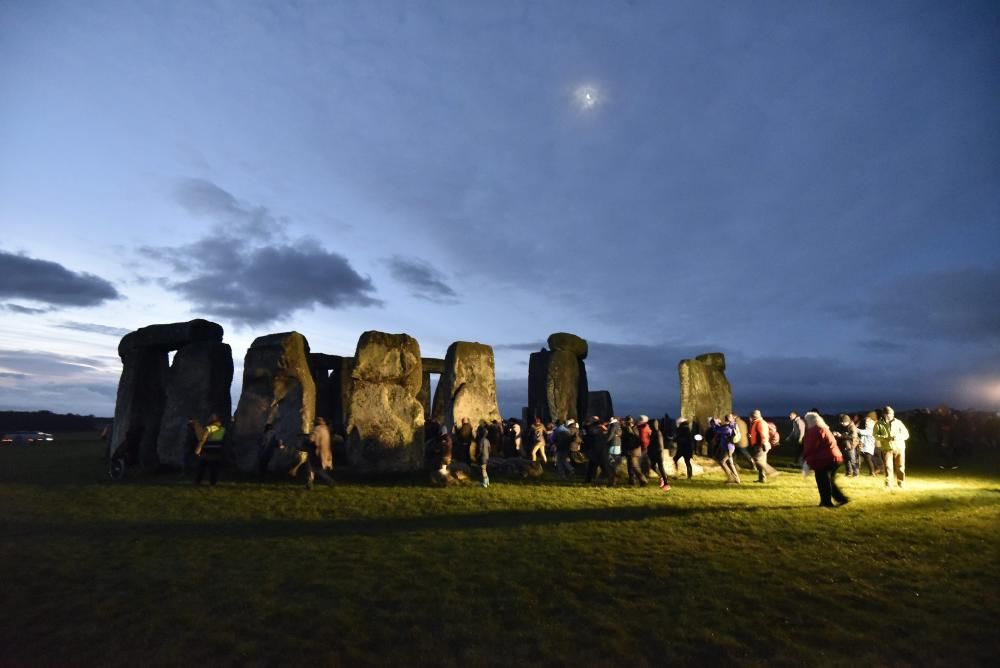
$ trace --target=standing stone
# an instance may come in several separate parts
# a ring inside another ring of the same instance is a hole
[[[123,363],[123,368],[118,388],[113,429],[109,445],[109,456],[124,442],[127,434],[139,435],[138,459],[143,468],[153,468],[158,465],[157,444],[166,402],[168,366],[168,353],[197,342],[222,342],[223,328],[216,323],[201,319],[186,322],[150,325],[124,335],[119,344],[118,351]]]
[[[544,422],[563,421],[573,418],[579,421],[586,414],[588,395],[588,383],[584,359],[588,353],[588,344],[584,339],[568,333],[555,333],[548,338],[549,350],[543,349],[537,353],[532,353],[529,359],[529,407],[532,417],[537,416]]]
[[[445,373],[445,360],[437,358],[422,358],[422,369],[423,373],[422,386],[418,398],[424,410],[425,418],[431,415],[433,405],[438,401],[437,394],[440,390],[440,377]],[[439,376],[439,383],[433,395],[433,401],[432,403],[431,380],[431,374],[435,374]]]
[[[602,420],[608,420],[614,415],[612,399],[609,391],[590,391],[588,394],[588,406],[585,412],[585,419],[595,415]]]
[[[216,342],[197,342],[182,347],[176,354],[166,377],[165,405],[156,445],[156,453],[160,464],[179,469],[184,467],[191,431],[186,421],[196,419],[202,424],[207,424],[210,414],[217,414],[225,423],[231,414],[232,403],[230,392],[234,369],[231,347],[227,344]]]
[[[164,350],[138,348],[127,350],[121,355],[123,368],[118,387],[114,421],[111,439],[109,443],[109,457],[123,442],[131,431],[139,440],[138,461],[143,468],[151,468],[157,466],[156,445],[165,402],[165,388],[168,369],[168,352]]]
[[[704,434],[710,417],[722,417],[732,411],[732,392],[730,384],[725,375],[725,359],[723,353],[708,353],[692,359],[682,360],[678,366],[680,385],[680,416],[693,422],[698,422]]]
[[[268,422],[273,423],[277,437],[289,445],[294,445],[302,435],[311,432],[315,414],[315,385],[309,366],[309,346],[304,336],[297,332],[287,332],[255,338],[246,355],[244,365],[243,386],[235,417],[233,445],[233,453],[237,466],[244,471],[253,471],[257,465],[259,438]]]
[[[493,349],[487,345],[469,342],[456,342],[449,346],[444,363],[444,369],[435,394],[432,414],[435,421],[449,429],[466,417],[475,425],[481,420],[488,422],[501,419],[496,392],[495,366]]]
[[[347,429],[348,433],[347,458],[352,467],[361,472],[404,472],[421,470],[424,464],[423,439],[424,413],[418,397],[424,380],[419,343],[409,335],[367,331],[359,338],[352,374],[353,387],[347,410]]]

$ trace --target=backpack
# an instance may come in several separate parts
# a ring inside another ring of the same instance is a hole
[[[777,426],[772,422],[767,422],[769,432],[768,437],[770,446],[774,447],[780,444],[780,435]]]
[[[733,429],[733,433],[730,441],[734,444],[739,445],[742,437],[738,425],[734,424],[732,428]]]

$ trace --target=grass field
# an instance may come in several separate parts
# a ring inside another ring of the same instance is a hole
[[[296,485],[225,480],[213,489],[168,476],[108,482],[97,442],[63,438],[54,446],[0,448],[0,665],[368,665],[845,665],[995,665],[1000,647],[1000,484],[994,464],[945,473],[912,465],[906,491],[889,494],[872,478],[842,481],[852,503],[836,510],[820,509],[814,482],[790,470],[770,485],[725,486],[717,476],[677,482],[668,494],[656,488],[597,488],[548,480],[541,483],[495,481],[490,488],[431,489],[414,480],[366,484],[348,482],[307,492]]]

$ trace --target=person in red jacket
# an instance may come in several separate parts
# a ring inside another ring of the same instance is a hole
[[[833,499],[841,505],[848,504],[848,499],[838,487],[835,480],[838,467],[843,461],[843,456],[829,427],[818,413],[810,412],[805,415],[806,431],[803,438],[803,457],[807,465],[814,470],[816,482],[820,498],[820,507],[834,507]]]

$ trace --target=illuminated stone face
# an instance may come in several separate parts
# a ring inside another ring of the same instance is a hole
[[[577,105],[581,110],[590,110],[594,108],[602,102],[602,97],[601,92],[594,86],[588,84],[579,86],[574,90],[574,98]]]

